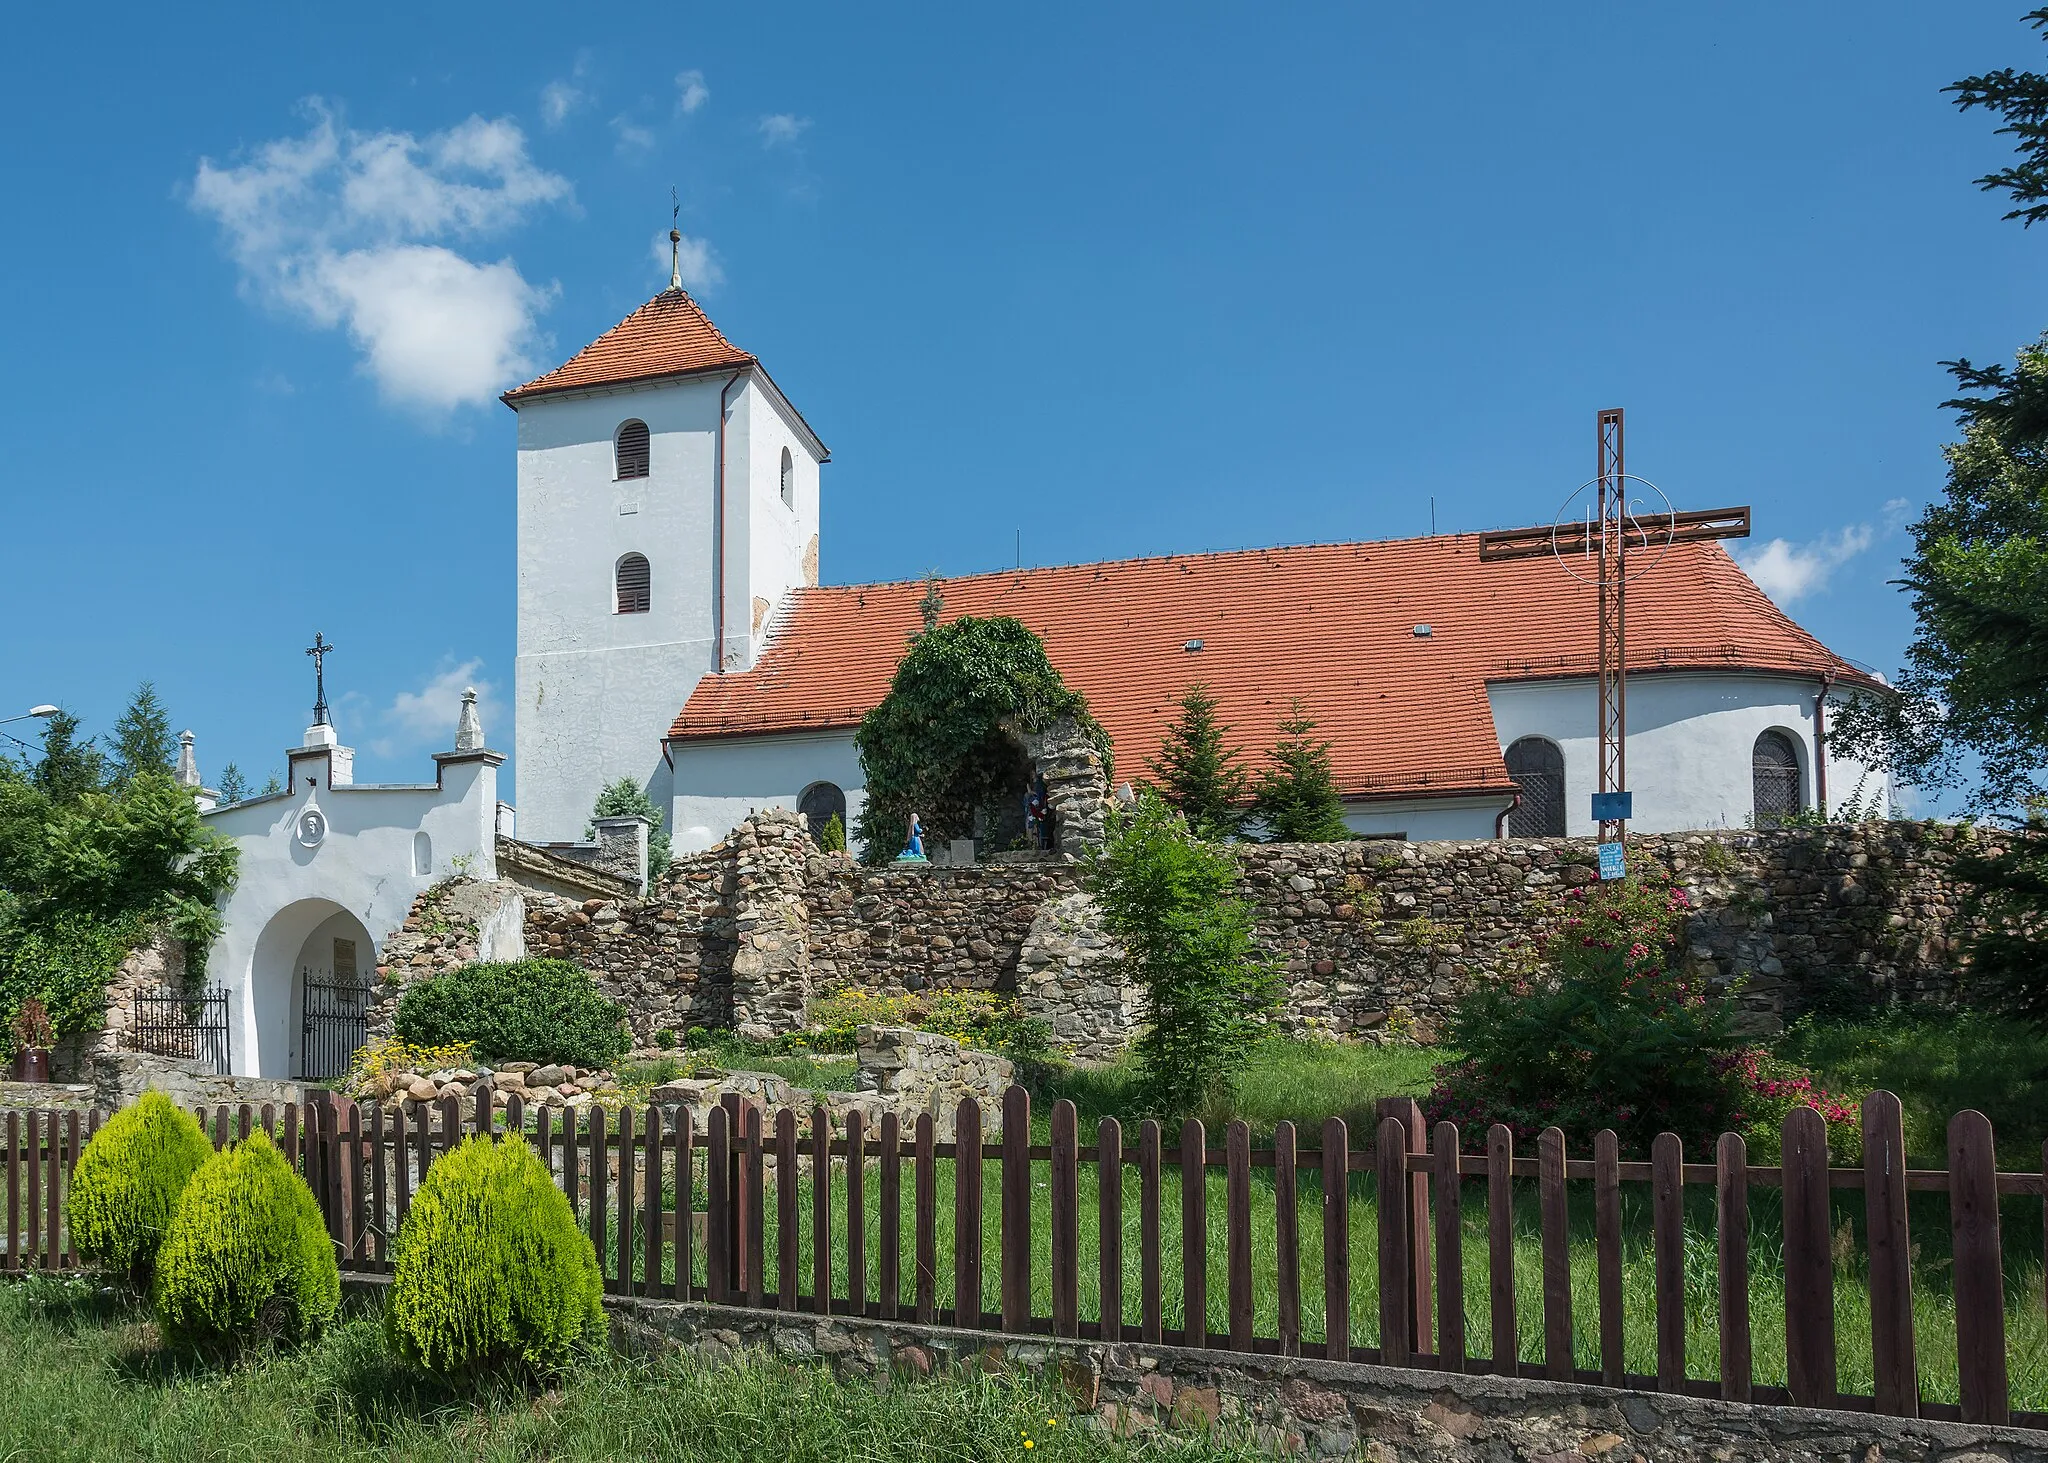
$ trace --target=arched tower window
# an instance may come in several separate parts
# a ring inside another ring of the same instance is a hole
[[[628,553],[617,561],[615,573],[616,599],[616,612],[620,614],[644,613],[649,611],[651,604],[651,574],[648,560],[639,553]]]
[[[827,823],[835,816],[839,817],[844,825],[847,804],[843,789],[828,781],[821,781],[808,786],[800,795],[798,811],[807,819],[810,835],[815,839],[821,835]]]
[[[641,420],[632,419],[621,424],[615,435],[615,475],[618,480],[639,479],[649,477],[651,452],[649,427]]]
[[[1521,793],[1519,805],[1509,814],[1508,831],[1515,837],[1562,837],[1566,831],[1564,755],[1557,744],[1541,736],[1526,736],[1511,744],[1505,754],[1506,768]]]
[[[794,507],[794,475],[792,454],[788,448],[784,447],[781,452],[780,465],[780,496],[786,507]]]
[[[1758,736],[1753,748],[1752,767],[1754,818],[1758,827],[1776,826],[1788,816],[1799,813],[1804,808],[1803,787],[1797,746],[1789,735],[1779,730],[1766,730]]]

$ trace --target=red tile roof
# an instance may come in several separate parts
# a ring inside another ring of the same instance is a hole
[[[553,392],[757,364],[754,356],[733,346],[686,292],[676,287],[662,292],[556,369],[505,393],[500,399],[516,407],[517,401]]]
[[[1299,696],[1332,743],[1336,780],[1347,797],[1390,797],[1509,789],[1486,694],[1488,680],[1593,675],[1597,655],[1593,592],[1548,558],[1479,564],[1475,535],[1279,548],[1002,572],[941,581],[945,617],[1014,615],[1043,637],[1052,662],[1087,699],[1114,739],[1120,777],[1142,774],[1189,683],[1204,680],[1221,701],[1220,714],[1254,763],[1292,699]],[[770,643],[752,671],[702,679],[670,729],[675,740],[852,727],[885,693],[919,616],[922,581],[797,589],[778,613]],[[1630,669],[1761,670],[1867,680],[1772,605],[1716,542],[1677,545],[1629,590]]]

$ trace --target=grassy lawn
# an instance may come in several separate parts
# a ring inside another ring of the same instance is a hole
[[[716,1365],[677,1352],[648,1359],[595,1354],[541,1386],[496,1377],[459,1385],[436,1385],[396,1364],[384,1346],[378,1318],[357,1307],[325,1338],[296,1352],[259,1352],[234,1365],[209,1364],[165,1353],[144,1313],[80,1282],[29,1281],[0,1288],[0,1458],[102,1463],[106,1460],[259,1460],[263,1463],[446,1460],[775,1460],[779,1463],[875,1463],[879,1460],[1132,1459],[1167,1453],[1191,1463],[1258,1456],[1224,1441],[1179,1436],[1170,1443],[1117,1442],[1080,1426],[1058,1394],[1033,1378],[952,1375],[888,1388],[839,1383],[822,1367],[784,1365],[759,1356]]]

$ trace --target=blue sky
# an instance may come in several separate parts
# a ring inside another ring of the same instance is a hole
[[[697,295],[734,341],[759,354],[835,452],[825,477],[824,575],[835,582],[969,571],[1027,563],[1425,532],[1472,529],[1544,518],[1590,474],[1594,410],[1627,408],[1630,465],[1684,505],[1754,504],[1761,581],[1842,654],[1893,668],[1911,625],[1894,588],[1902,521],[1941,486],[1946,357],[2001,360],[2048,325],[2046,251],[1970,184],[2010,155],[1981,114],[1959,116],[1938,89],[1969,71],[2048,62],[2012,4],[1643,6],[535,7],[274,8],[32,7],[14,15],[0,65],[0,185],[11,207],[0,241],[7,524],[0,556],[0,714],[56,699],[104,729],[139,678],[153,677],[213,776],[230,757],[261,780],[305,723],[313,630],[338,643],[329,688],[364,777],[413,779],[449,736],[461,683],[484,684],[493,740],[510,748],[515,421],[494,393],[575,350],[666,283],[654,246],[677,188]]]

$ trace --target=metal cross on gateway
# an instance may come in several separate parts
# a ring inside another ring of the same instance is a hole
[[[1551,525],[1481,533],[1479,561],[1494,562],[1554,555],[1574,577],[1587,578],[1572,568],[1569,556],[1576,553],[1594,572],[1592,580],[1597,589],[1599,777],[1594,809],[1602,844],[1622,844],[1630,811],[1626,775],[1626,587],[1631,574],[1629,553],[1657,555],[1632,573],[1647,573],[1672,543],[1747,537],[1751,529],[1749,506],[1677,512],[1664,499],[1664,511],[1638,511],[1642,499],[1631,501],[1627,484],[1636,481],[1663,499],[1654,484],[1625,472],[1622,408],[1597,412],[1596,478],[1579,489],[1597,488],[1582,520],[1565,523],[1563,509]]]
[[[313,725],[329,725],[329,712],[324,693],[324,658],[327,653],[331,653],[336,647],[324,641],[323,635],[317,630],[314,645],[306,649],[305,653],[314,659],[316,672],[316,701],[313,711]]]

